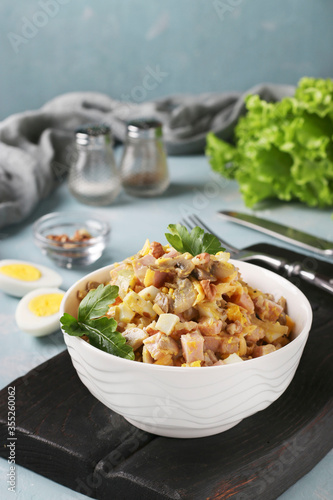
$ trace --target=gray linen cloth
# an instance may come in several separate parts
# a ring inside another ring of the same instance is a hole
[[[74,132],[77,127],[89,123],[105,123],[110,125],[115,138],[123,142],[126,134],[126,120],[142,117],[155,117],[163,123],[163,131],[166,148],[169,155],[195,154],[204,152],[206,134],[211,130],[219,137],[229,141],[232,137],[232,133],[239,116],[245,113],[244,98],[247,94],[259,94],[263,100],[274,101],[294,94],[295,87],[288,85],[260,84],[243,93],[236,92],[173,96],[138,104],[114,100],[103,94],[92,92],[79,92],[64,94],[50,101],[38,110],[12,115],[0,123],[0,227],[19,222],[31,213],[40,200],[48,196],[55,187],[66,175],[74,149]]]

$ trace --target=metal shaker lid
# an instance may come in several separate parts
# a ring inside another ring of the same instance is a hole
[[[99,138],[103,140],[106,136],[110,138],[111,134],[111,130],[109,126],[105,124],[90,124],[77,128],[75,132],[76,142],[81,145],[86,145],[90,143],[98,142]]]
[[[152,118],[138,118],[140,119],[135,119],[127,122],[127,133],[129,137],[134,138],[157,138],[162,136],[162,124],[159,120]]]

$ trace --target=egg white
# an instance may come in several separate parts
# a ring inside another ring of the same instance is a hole
[[[18,297],[22,297],[29,292],[41,287],[57,287],[61,286],[62,278],[57,272],[45,266],[31,262],[20,260],[4,259],[6,260],[0,260],[0,267],[7,265],[16,264],[30,265],[36,268],[41,272],[41,276],[38,280],[32,281],[26,281],[13,278],[5,275],[0,272],[0,290],[10,295]]]
[[[37,316],[29,310],[29,302],[35,297],[40,295],[60,293],[65,295],[64,291],[57,288],[39,288],[28,293],[21,299],[16,309],[15,318],[17,325],[19,329],[33,336],[39,337],[48,335],[56,331],[60,328],[60,311],[48,316]]]

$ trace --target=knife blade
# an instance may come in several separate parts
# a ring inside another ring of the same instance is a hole
[[[281,224],[249,214],[233,211],[219,211],[218,214],[227,220],[261,232],[300,247],[322,255],[329,256],[333,256],[333,242],[331,242],[291,227],[285,226]]]

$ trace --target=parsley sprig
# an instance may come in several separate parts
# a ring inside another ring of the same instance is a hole
[[[203,253],[215,254],[226,249],[221,246],[221,244],[217,237],[209,233],[205,233],[203,229],[197,226],[189,233],[186,227],[180,224],[170,224],[167,229],[171,232],[165,234],[167,240],[173,248],[182,253],[187,252],[194,256]]]
[[[63,330],[68,334],[72,336],[81,336],[86,335],[89,339],[89,343],[95,347],[108,353],[127,359],[134,360],[134,352],[132,347],[126,344],[126,340],[117,329],[117,323],[115,319],[104,316],[108,310],[110,305],[114,302],[118,295],[119,288],[115,286],[100,284],[96,290],[91,290],[81,302],[78,309],[78,320],[66,312],[60,319]]]

